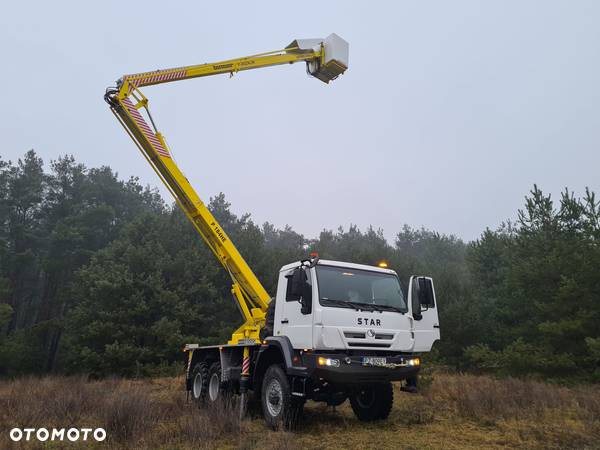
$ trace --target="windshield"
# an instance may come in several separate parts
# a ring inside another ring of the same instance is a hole
[[[403,312],[407,312],[408,310],[398,279],[394,274],[322,265],[317,265],[316,269],[320,303],[325,306],[332,306],[379,310],[389,310]]]

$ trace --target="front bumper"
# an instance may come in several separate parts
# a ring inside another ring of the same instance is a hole
[[[318,379],[337,384],[360,384],[402,380],[416,376],[421,366],[411,366],[407,365],[407,361],[413,357],[410,355],[385,355],[388,366],[384,367],[369,365],[363,365],[363,355],[349,355],[336,353],[326,354],[311,354],[305,353],[302,357],[305,366],[309,376],[314,379]],[[331,359],[339,361],[339,365],[335,366],[319,365],[319,358]]]

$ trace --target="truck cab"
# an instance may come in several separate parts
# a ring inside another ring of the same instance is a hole
[[[435,341],[440,338],[438,316],[432,279],[425,277],[411,277],[405,293],[396,272],[388,268],[328,260],[319,260],[314,264],[303,266],[299,262],[283,266],[279,273],[273,328],[273,336],[287,336],[294,349],[308,349],[316,351],[376,351],[386,353],[409,353],[429,351]],[[299,292],[294,292],[294,274],[303,270],[306,286],[299,288]]]

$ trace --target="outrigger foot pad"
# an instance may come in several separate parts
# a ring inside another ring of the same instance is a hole
[[[414,394],[418,393],[418,390],[416,386],[402,386],[400,389],[401,391],[410,393]]]

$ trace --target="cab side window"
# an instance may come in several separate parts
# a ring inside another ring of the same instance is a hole
[[[292,294],[292,274],[288,274],[290,275],[286,275],[287,282],[286,291],[286,301],[288,302],[295,301],[299,301],[300,297],[296,295],[296,296]]]

